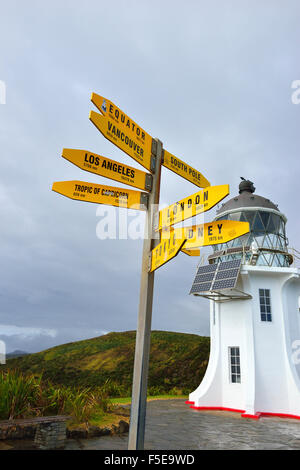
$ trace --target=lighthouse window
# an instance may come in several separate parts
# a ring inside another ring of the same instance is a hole
[[[234,383],[240,383],[241,381],[240,360],[240,348],[238,347],[229,347],[229,352],[230,370],[230,374],[231,382]]]
[[[261,321],[266,321],[271,322],[272,320],[271,309],[270,294],[270,290],[268,289],[259,289],[260,310],[261,316]]]

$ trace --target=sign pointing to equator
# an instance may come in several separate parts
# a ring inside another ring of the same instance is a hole
[[[100,111],[102,114],[91,111],[89,117],[91,121],[103,135],[106,138],[135,160],[148,170],[153,171],[153,164],[151,156],[152,150],[152,137],[128,116],[109,100],[92,92],[91,100]]]

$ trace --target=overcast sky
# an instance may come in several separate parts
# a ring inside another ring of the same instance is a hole
[[[288,218],[287,229],[290,245],[299,249],[299,192],[300,106],[292,103],[292,82],[300,79],[299,42],[300,7],[298,1],[234,1],[120,0],[52,1],[12,0],[1,4],[0,27],[0,80],[6,84],[6,104],[0,104],[0,146],[1,150],[0,197],[0,251],[1,267],[0,290],[0,338],[6,342],[8,351],[19,349],[34,352],[58,344],[97,336],[110,331],[136,330],[142,248],[142,240],[99,240],[96,236],[96,228],[100,218],[96,213],[98,205],[69,200],[51,191],[52,182],[74,179],[99,183],[121,185],[81,170],[59,156],[63,147],[86,149],[133,166],[139,165],[107,141],[89,121],[89,110],[95,109],[90,100],[91,91],[107,97],[123,110],[151,135],[162,140],[166,149],[202,172],[213,185],[229,183],[232,197],[237,194],[240,176],[251,179],[256,187],[256,193],[274,201]],[[208,301],[188,295],[199,259],[181,254],[156,272],[152,328],[209,335]],[[163,167],[162,173],[161,202],[169,204],[198,190],[194,186]],[[216,213],[214,209],[206,214],[205,221],[211,220]]]

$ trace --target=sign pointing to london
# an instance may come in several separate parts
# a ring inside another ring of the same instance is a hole
[[[64,148],[62,152],[63,157],[83,170],[129,185],[147,191],[151,191],[152,183],[152,175],[137,169],[93,153],[87,150],[83,150]]]
[[[91,110],[89,118],[102,134],[106,138],[135,160],[147,169],[153,172],[154,168],[154,163],[151,156],[152,148],[152,137],[114,104],[109,100],[92,92],[91,100],[103,115],[101,115]]]
[[[79,181],[62,181],[62,182],[53,182],[52,190],[71,199],[100,204],[104,204],[119,207],[131,209],[142,210],[142,211],[147,210],[148,194],[141,192],[128,189],[114,187]]]
[[[229,186],[227,183],[226,185],[210,186],[169,206],[169,207],[162,209],[159,213],[159,221],[156,230],[160,230],[163,228],[170,226],[207,211],[212,208],[229,194]]]
[[[210,185],[209,181],[197,170],[192,167],[170,153],[168,151],[164,150],[163,166],[174,172],[192,183],[199,187],[204,188]]]

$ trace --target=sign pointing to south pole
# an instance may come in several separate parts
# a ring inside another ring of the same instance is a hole
[[[152,148],[152,137],[113,103],[107,99],[92,92],[91,100],[103,115],[101,115],[91,110],[89,118],[102,134],[106,138],[135,160],[148,170],[153,171],[153,165],[151,156]]]
[[[147,210],[148,194],[128,189],[114,187],[79,181],[62,181],[62,182],[53,182],[52,190],[62,195],[75,200],[100,204],[104,204],[119,207],[131,209],[142,210],[142,211]]]
[[[137,169],[93,153],[87,150],[83,150],[64,148],[62,152],[62,157],[63,157],[80,168],[86,171],[115,180],[116,181],[147,191],[151,191],[152,183],[152,175]]]
[[[210,186],[210,183],[200,172],[173,155],[169,151],[164,150],[163,166],[174,172],[197,186],[203,188]]]
[[[169,207],[162,209],[159,213],[159,220],[157,230],[170,226],[207,211],[212,208],[229,194],[229,186],[227,183],[226,185],[210,186],[169,206]]]

